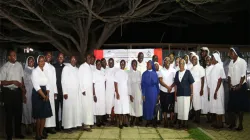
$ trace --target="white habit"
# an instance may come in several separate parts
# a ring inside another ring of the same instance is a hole
[[[66,100],[63,98],[62,126],[65,128],[63,129],[68,129],[80,126],[82,126],[81,118],[80,114],[81,110],[80,100],[80,96],[82,96],[79,92],[79,86],[78,69],[77,67],[73,67],[71,64],[64,67],[62,73],[62,77],[61,84],[62,82],[63,95],[68,95],[68,99]]]
[[[129,113],[130,107],[129,102],[128,85],[128,73],[124,70],[119,69],[115,74],[115,82],[117,83],[118,87],[118,91],[120,98],[118,101],[115,96],[115,105],[114,110],[115,114],[129,114],[130,112]]]
[[[94,102],[94,115],[104,115],[106,114],[105,101],[106,97],[105,96],[105,75],[104,71],[96,69],[93,73],[93,80],[95,92],[95,94],[97,98],[97,102]]]
[[[195,82],[193,84],[193,101],[192,99],[193,106],[195,111],[200,110],[201,110],[201,99],[202,97],[200,96],[201,86],[201,78],[204,77],[205,79],[205,71],[203,67],[201,65],[200,67],[199,61],[199,57],[197,55],[193,55],[197,57],[197,64],[194,66],[193,66],[191,70],[190,70]]]
[[[46,118],[45,128],[46,127],[56,127],[55,110],[54,94],[57,94],[56,76],[56,74],[54,66],[46,62],[44,67],[44,71],[48,79],[49,83],[49,85],[48,83],[50,91],[49,94],[49,98],[51,106],[53,116],[49,117],[51,118]]]
[[[210,73],[213,67],[213,65],[209,65],[211,66],[206,67],[205,72],[204,85],[203,96],[201,98],[201,102],[202,104],[201,109],[201,113],[203,114],[207,114],[209,112],[210,108],[210,101],[208,99],[208,95],[211,100],[211,96],[209,94],[208,80],[210,75]]]
[[[224,90],[223,83],[221,83],[220,87],[217,93],[217,98],[215,101],[214,96],[214,95],[217,85],[219,78],[224,79],[226,78],[224,70],[222,64],[218,63],[215,65],[214,65],[210,73],[209,80],[210,93],[212,96],[212,98],[210,100],[210,113],[212,113],[216,114],[221,115],[225,113],[224,102]],[[215,55],[219,55],[217,54],[212,54]]]
[[[129,95],[132,95],[134,99],[132,103],[130,100],[130,114],[131,116],[140,117],[143,115],[143,110],[142,106],[143,102],[142,99],[141,82],[141,73],[138,71],[130,70],[128,79],[128,91]]]
[[[114,83],[114,76],[116,75],[114,75],[117,70],[117,68],[113,68],[115,67],[106,69],[105,73],[106,83],[106,89],[105,94],[106,98],[105,96],[106,100],[105,98],[106,104],[105,102],[106,110],[106,114],[111,114],[112,107],[114,107],[115,90]]]
[[[80,85],[79,90],[81,97],[80,95],[81,106],[81,115],[82,123],[84,123],[86,125],[93,125],[94,123],[93,105],[93,73],[91,68],[90,65],[85,62],[85,63],[80,66],[79,71],[79,77]],[[81,94],[84,92],[85,92],[85,96]]]
[[[22,123],[25,124],[30,124],[34,123],[34,121],[32,117],[32,95],[33,85],[31,79],[31,75],[34,68],[35,67],[29,67],[28,64],[28,59],[31,58],[33,58],[34,60],[35,62],[35,60],[34,57],[31,57],[31,56],[27,58],[24,70],[24,76],[23,78],[26,91],[26,96],[27,100],[26,101],[28,102],[24,103],[23,102],[23,106]]]

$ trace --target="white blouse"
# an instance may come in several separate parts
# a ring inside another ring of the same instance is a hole
[[[234,86],[239,84],[242,76],[243,78],[245,75],[245,78],[243,82],[243,85],[246,81],[246,78],[247,64],[245,60],[239,57],[238,57],[236,61],[234,63],[232,59],[229,65],[229,68],[228,75],[231,79],[231,84]]]
[[[32,72],[31,78],[33,85],[34,89],[37,91],[41,89],[40,85],[41,86],[46,86],[46,90],[49,90],[49,86],[48,83],[49,85],[48,79],[45,74],[44,71],[43,72],[39,66],[37,66]]]
[[[186,71],[185,69],[184,71],[180,72],[182,71],[179,71],[179,81],[181,82],[184,75]]]

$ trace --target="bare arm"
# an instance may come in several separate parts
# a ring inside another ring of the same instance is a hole
[[[216,93],[217,93],[221,85],[222,81],[221,77],[219,80],[218,78],[217,86],[215,92]]]
[[[201,80],[201,87],[200,96],[204,95],[203,94],[204,84],[204,77],[202,77]]]
[[[159,77],[160,84],[165,87],[168,88],[170,87],[163,82],[163,78],[161,77]]]
[[[232,77],[228,76],[228,85],[230,90],[232,87],[231,82],[231,78]]]
[[[117,100],[121,99],[120,98],[118,91],[118,83],[116,82],[114,82],[115,89],[116,95]]]

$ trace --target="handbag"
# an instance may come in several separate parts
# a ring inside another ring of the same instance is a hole
[[[189,120],[192,120],[195,116],[195,111],[194,110],[192,101],[191,100],[190,108],[191,108],[189,112],[189,118],[188,116]]]

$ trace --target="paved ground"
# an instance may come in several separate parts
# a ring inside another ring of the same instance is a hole
[[[54,135],[49,135],[48,139],[58,140],[63,139],[71,140],[75,139],[86,140],[110,140],[114,139],[127,140],[138,140],[142,139],[151,140],[167,140],[180,139],[191,140],[187,131],[182,130],[178,130],[162,128],[156,128],[147,127],[149,128],[143,127],[132,127],[134,128],[128,127],[121,130],[119,128],[115,127],[102,127],[104,128],[99,128],[93,129],[93,132],[79,131],[73,131],[75,132],[71,134],[63,133],[58,133]],[[28,138],[32,140],[32,137]]]
[[[213,139],[220,140],[250,140],[250,113],[246,113],[244,117],[244,125],[243,123],[244,130],[240,132],[234,131],[232,131],[226,128],[228,127],[226,125],[225,128],[221,130],[217,130],[210,127],[210,124],[203,123],[202,122],[200,126],[197,127],[200,127],[206,132],[210,135],[211,135]]]

